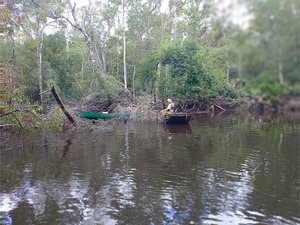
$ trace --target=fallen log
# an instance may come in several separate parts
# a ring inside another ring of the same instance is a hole
[[[51,90],[52,93],[55,99],[62,110],[71,123],[76,126],[77,125],[75,120],[67,110],[59,96],[54,87],[54,85]]]

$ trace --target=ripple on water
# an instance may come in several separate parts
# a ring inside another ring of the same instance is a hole
[[[245,216],[242,212],[238,211],[234,213],[230,212],[221,213],[215,214],[216,215],[211,214],[207,217],[203,217],[202,220],[203,224],[215,224],[219,225],[228,224],[256,224],[257,222],[257,220],[253,220],[249,218],[245,218]]]
[[[136,224],[280,224],[300,224],[298,213],[299,174],[298,149],[293,150],[298,142],[294,141],[299,132],[280,135],[276,130],[263,130],[255,125],[228,123],[224,125],[214,117],[208,124],[206,118],[203,124],[191,123],[192,133],[176,133],[156,124],[133,125],[121,123],[118,129],[107,132],[95,131],[91,133],[74,135],[74,140],[65,142],[65,137],[56,136],[48,146],[47,152],[29,143],[24,146],[24,151],[1,151],[2,164],[1,171],[7,187],[0,194],[0,223],[9,224],[13,213],[20,212],[15,218],[26,219],[26,213],[30,207],[36,218],[44,217],[45,222],[54,221],[58,224],[103,224],[107,225],[124,224],[133,224],[135,219],[141,222]],[[26,166],[22,163],[26,152]]]

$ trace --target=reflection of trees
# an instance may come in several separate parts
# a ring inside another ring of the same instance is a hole
[[[265,149],[257,154],[260,161],[259,166],[255,174],[255,179],[253,183],[254,190],[252,194],[251,205],[249,206],[249,210],[253,210],[255,208],[263,209],[264,214],[269,218],[273,218],[276,220],[280,220],[284,223],[288,223],[283,218],[292,218],[296,220],[293,222],[300,222],[292,215],[297,215],[299,212],[299,202],[295,201],[295,199],[299,199],[297,184],[299,184],[299,164],[299,138],[297,138],[297,133],[288,136],[282,135],[282,130],[277,130],[271,134],[273,135],[264,136],[263,145]],[[259,190],[264,190],[263,192]]]
[[[12,224],[35,224],[36,222],[34,207],[27,201],[20,201],[18,204],[17,208],[16,208],[11,211],[9,216],[10,216],[13,222]]]
[[[299,208],[295,200],[298,193],[296,189],[299,175],[297,171],[290,172],[292,168],[299,168],[298,160],[299,154],[296,148],[300,141],[295,139],[298,131],[283,126],[269,132],[265,125],[259,123],[255,125],[233,118],[220,119],[215,117],[204,121],[197,125],[198,121],[191,123],[192,133],[173,133],[165,132],[165,127],[157,124],[119,124],[115,131],[84,133],[76,135],[66,141],[49,138],[47,154],[35,154],[40,150],[30,149],[32,145],[25,145],[26,157],[26,164],[16,163],[17,171],[13,176],[20,173],[19,179],[8,190],[10,194],[5,194],[1,191],[0,200],[10,206],[4,213],[0,213],[0,217],[16,219],[11,212],[19,212],[26,206],[30,211],[24,218],[30,217],[38,223],[59,224],[91,224],[95,221],[102,224],[188,224],[192,222],[199,225],[204,221],[214,224],[219,218],[223,221],[238,220],[247,223],[260,222],[267,223],[274,214],[290,219]],[[5,155],[5,160],[20,158],[20,151]],[[7,172],[4,177],[10,178]],[[287,206],[287,210],[279,210]]]
[[[224,204],[218,207],[213,206],[212,208],[217,208],[219,213],[231,211],[234,212],[238,209],[243,210],[240,217],[248,217],[250,221],[272,222],[285,218],[293,218],[292,215],[296,215],[299,208],[298,202],[292,199],[296,199],[297,193],[295,181],[299,180],[299,173],[290,173],[289,170],[298,171],[299,165],[296,161],[299,157],[299,151],[297,150],[299,143],[296,138],[297,132],[293,130],[293,124],[282,124],[276,120],[269,121],[265,123],[259,120],[257,124],[241,122],[235,118],[235,126],[230,126],[231,130],[222,127],[222,121],[218,121],[218,129],[222,128],[222,133],[229,136],[228,144],[229,154],[225,154],[225,148],[215,146],[214,148],[217,152],[213,156],[206,157],[205,164],[210,166],[214,170],[224,170],[224,172],[218,172],[212,175],[213,179],[210,184],[218,184],[224,186],[219,188],[213,186],[216,190],[212,193],[222,194],[218,197],[223,200]],[[209,199],[213,199],[214,203],[211,204],[216,204],[218,198],[210,195]],[[230,173],[235,174],[234,182],[230,185],[231,178]],[[288,133],[292,131],[296,133],[285,137],[282,132]],[[236,207],[231,207],[227,200],[235,202]],[[245,205],[237,204],[237,198]],[[220,175],[227,175],[220,181]],[[235,143],[237,139],[240,143]],[[219,134],[214,133],[215,137]],[[244,197],[240,195],[242,192]]]

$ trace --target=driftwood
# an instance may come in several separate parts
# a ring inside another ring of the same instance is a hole
[[[55,99],[62,110],[66,116],[73,125],[76,125],[76,122],[69,112],[67,110],[59,96],[54,87],[54,85],[51,90],[52,93]]]
[[[220,106],[216,104],[213,104],[213,105],[223,111],[226,111],[226,109],[225,109]]]

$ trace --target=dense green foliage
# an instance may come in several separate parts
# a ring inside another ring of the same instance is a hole
[[[202,49],[198,43],[193,41],[186,41],[181,44],[180,42],[170,46],[164,51],[162,59],[162,65],[170,65],[170,70],[169,87],[165,87],[168,91],[160,91],[168,95],[176,97],[177,99],[196,98],[200,96],[203,98],[210,98],[225,94],[226,87],[230,87],[224,75],[224,71],[218,75],[214,69],[209,67],[210,62],[213,61],[217,66],[217,56],[214,52],[214,49],[210,49],[210,54],[204,54],[208,49]],[[222,70],[219,66],[218,69]],[[161,85],[164,82],[160,82]]]
[[[32,133],[36,130],[42,130],[61,131],[63,127],[64,121],[63,113],[59,107],[55,107],[49,112],[47,116],[42,113],[42,107],[38,105],[34,105],[29,102],[27,97],[24,94],[22,90],[18,89],[12,89],[6,97],[7,103],[6,112],[1,119],[3,119],[8,124],[13,125],[13,130],[18,133],[24,133],[28,134]]]
[[[275,96],[286,93],[290,90],[294,93],[299,92],[297,87],[291,87],[299,85],[300,81],[300,2],[291,0],[275,1],[268,0],[266,1],[246,1],[242,0],[250,10],[253,17],[247,30],[240,32],[235,32],[232,42],[237,47],[231,56],[236,55],[233,59],[240,64],[235,66],[236,71],[240,70],[238,77],[249,80],[250,89],[261,94],[265,94],[269,96]]]
[[[162,7],[162,1],[147,1],[142,4],[132,1],[124,1],[110,0],[105,3],[97,0],[88,6],[77,7],[68,1],[59,1],[46,0],[38,3],[21,1],[8,1],[6,19],[7,31],[4,61],[14,68],[14,82],[19,89],[23,90],[27,98],[32,102],[40,100],[40,92],[54,86],[65,99],[79,99],[92,93],[99,94],[108,99],[123,87],[124,79],[127,79],[129,91],[135,96],[146,92],[160,98],[172,97],[182,101],[189,98],[237,97],[237,92],[233,85],[236,79],[246,80],[247,90],[252,93],[263,94],[267,96],[275,96],[290,92],[297,93],[299,85],[300,69],[300,2],[291,0],[275,1],[271,0],[261,1],[239,1],[243,5],[247,5],[251,19],[247,28],[242,28],[234,24],[235,21],[220,14],[216,14],[218,6],[203,0],[191,1],[169,1],[168,7]],[[124,65],[126,65],[127,77],[123,76],[124,72]],[[125,56],[126,64],[122,63]]]

